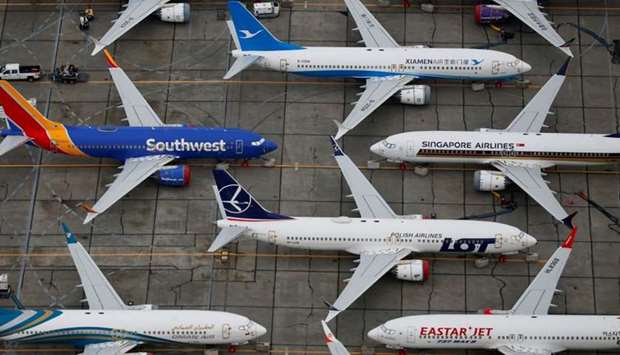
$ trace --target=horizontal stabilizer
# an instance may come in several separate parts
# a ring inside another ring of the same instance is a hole
[[[1,156],[26,143],[31,140],[29,137],[21,136],[7,136],[7,137],[3,139],[0,143],[0,156]]]
[[[227,227],[222,229],[213,242],[209,248],[207,252],[213,252],[217,250],[240,237],[242,233],[246,231],[248,227]]]
[[[244,55],[236,59],[236,60],[222,79],[226,80],[231,78],[239,73],[244,70],[258,60],[261,56],[251,55]]]

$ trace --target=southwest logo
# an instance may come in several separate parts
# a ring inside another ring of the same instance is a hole
[[[168,142],[157,142],[155,138],[151,138],[146,140],[147,151],[152,152],[181,152],[185,151],[208,152],[219,152],[217,151],[226,152],[226,144],[224,140],[220,140],[216,142],[188,142],[183,138]]]

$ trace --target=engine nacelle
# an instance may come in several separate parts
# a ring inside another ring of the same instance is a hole
[[[431,99],[431,90],[430,86],[426,85],[407,85],[396,94],[402,104],[417,105],[426,105],[430,103]]]
[[[498,5],[490,5],[480,4],[476,5],[474,11],[475,21],[480,24],[487,24],[501,22],[505,20],[511,16],[509,12],[502,7]]]
[[[157,11],[156,10],[155,14],[161,21],[175,23],[183,23],[189,21],[191,12],[189,3],[174,3],[165,5]]]
[[[399,262],[399,264],[392,269],[392,272],[398,279],[408,281],[420,282],[424,281],[428,279],[430,275],[430,262],[426,260],[414,259],[408,260],[403,260]]]
[[[500,191],[505,189],[510,182],[506,176],[503,173],[496,171],[479,170],[474,173],[474,188],[478,191]]]
[[[190,183],[191,177],[191,171],[189,165],[172,165],[163,167],[151,176],[154,179],[160,184],[165,186],[169,186],[180,187],[186,186]]]

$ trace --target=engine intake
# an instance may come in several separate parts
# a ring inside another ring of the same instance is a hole
[[[396,95],[402,104],[417,105],[426,105],[430,103],[431,99],[431,90],[430,86],[426,85],[408,85],[401,89]]]
[[[478,191],[485,191],[489,192],[494,191],[503,191],[510,182],[509,180],[503,173],[496,171],[479,170],[474,173],[474,188]]]
[[[165,5],[158,10],[155,14],[161,21],[175,23],[184,23],[189,21],[191,12],[189,3],[174,3]]]
[[[169,166],[166,166],[160,169],[155,173],[151,177],[157,181],[161,185],[168,186],[181,187],[189,185],[191,178],[191,173],[190,166],[186,165],[173,165]]]
[[[430,274],[430,262],[426,260],[414,259],[404,260],[400,261],[398,265],[392,269],[392,272],[396,277],[401,280],[419,282],[425,281],[429,278]]]

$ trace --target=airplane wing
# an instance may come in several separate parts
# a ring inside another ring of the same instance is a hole
[[[325,321],[321,321],[325,337],[324,339],[331,355],[350,355],[349,351],[346,348],[333,334],[327,325]]]
[[[342,123],[337,123],[339,129],[334,139],[339,139],[351,129],[355,127],[382,104],[402,88],[409,82],[415,78],[411,76],[399,75],[386,77],[374,77],[366,80],[365,89],[360,98],[355,104],[353,109]]]
[[[527,132],[538,133],[542,129],[545,120],[553,103],[565,80],[566,76],[566,72],[570,59],[568,59],[562,66],[558,73],[551,77],[547,82],[529,102],[526,106],[510,124],[504,131],[515,132],[523,133]]]
[[[74,234],[69,229],[66,224],[62,223],[67,242],[67,246],[79,274],[82,286],[90,309],[120,310],[129,309],[124,303],[88,253],[81,244],[77,240]]]
[[[399,45],[390,35],[380,23],[362,3],[360,0],[344,0],[349,12],[352,16],[357,26],[356,30],[358,30],[366,47],[393,48],[401,47]]]
[[[557,351],[554,351],[542,348],[526,347],[518,345],[505,345],[496,349],[500,352],[505,355],[551,355]]]
[[[561,245],[547,261],[533,281],[517,301],[510,312],[511,314],[526,315],[546,315],[551,305],[552,299],[556,291],[557,284],[571,253],[576,233],[576,228],[573,228],[565,240]]]
[[[162,7],[170,0],[129,0],[125,10],[121,14],[119,18],[113,21],[113,25],[104,35],[100,40],[95,40],[95,47],[91,55],[95,55],[104,48],[112,43],[148,16]]]
[[[541,167],[534,164],[528,164],[511,161],[497,161],[491,164],[503,173],[543,207],[554,217],[558,220],[561,221],[570,228],[573,228],[572,221],[574,214],[568,215],[554,195],[554,192],[548,187],[547,182],[543,179],[542,174]]]
[[[122,170],[108,189],[92,208],[88,208],[88,214],[83,224],[88,223],[99,214],[106,210],[117,201],[134,188],[149,177],[159,169],[178,157],[167,155],[155,155],[149,156],[127,159],[122,167]]]
[[[565,40],[559,35],[553,27],[551,22],[546,18],[544,13],[542,13],[538,4],[537,0],[493,0],[505,9],[510,12],[535,31],[550,43],[564,52],[568,56],[573,57],[573,55]]]
[[[346,181],[350,188],[360,214],[361,218],[396,218],[397,216],[378,192],[366,178],[349,157],[343,153],[336,141],[333,137],[330,137],[334,151],[334,156]]]
[[[160,127],[165,125],[144,98],[133,83],[122,69],[118,65],[107,49],[103,51],[109,67],[109,71],[118,92],[130,126],[149,127]]]
[[[117,355],[126,353],[138,345],[142,344],[142,342],[139,342],[127,340],[119,340],[121,341],[108,342],[93,344],[85,346],[84,351],[79,355]]]
[[[324,321],[328,322],[348,307],[379,279],[397,265],[400,260],[412,252],[410,249],[402,249],[397,249],[366,251],[360,254],[359,264],[345,287],[336,300],[333,305],[330,305],[329,314]]]

